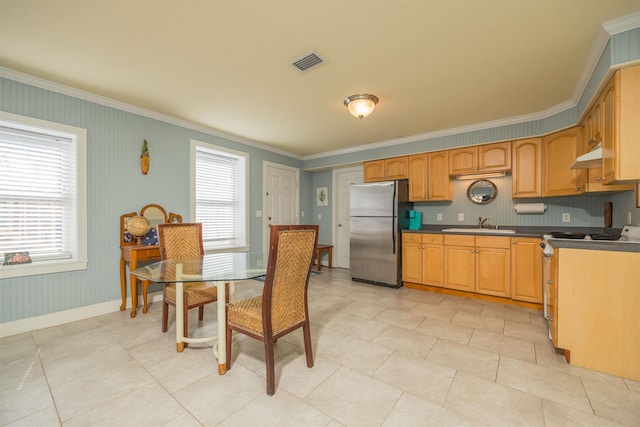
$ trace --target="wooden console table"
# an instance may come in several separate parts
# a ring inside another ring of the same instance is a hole
[[[126,265],[128,262],[130,271],[134,271],[137,267],[137,262],[150,261],[159,261],[160,257],[159,246],[129,245],[121,247],[120,270],[120,275],[122,302],[120,309],[121,311],[126,309]],[[135,318],[137,309],[138,299],[137,283],[138,279],[132,274],[130,274],[130,291],[132,302],[132,308],[130,316]],[[147,290],[149,283],[147,280],[141,280],[142,285],[143,305],[143,313],[147,313],[148,309]]]
[[[126,265],[129,264],[129,270],[134,271],[137,267],[138,262],[151,261],[160,261],[160,253],[158,245],[140,245],[140,240],[133,237],[128,231],[128,221],[137,215],[145,217],[151,227],[155,227],[157,224],[182,222],[182,216],[174,213],[167,214],[165,210],[162,206],[155,204],[148,204],[141,209],[139,215],[135,212],[127,213],[120,216],[120,248],[121,252],[120,263],[120,282],[122,301],[120,309],[122,311],[126,309],[126,290],[127,286],[126,273]],[[136,317],[137,305],[138,300],[137,285],[138,280],[142,282],[143,308],[143,313],[147,314],[148,308],[147,292],[150,281],[138,279],[132,274],[130,276],[130,290],[132,305],[131,318]]]

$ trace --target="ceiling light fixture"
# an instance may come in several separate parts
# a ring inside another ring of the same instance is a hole
[[[348,97],[344,100],[344,104],[348,109],[352,115],[361,119],[371,114],[379,100],[375,95],[367,94],[356,94]]]

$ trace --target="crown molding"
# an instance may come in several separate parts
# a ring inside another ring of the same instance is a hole
[[[442,137],[462,134],[477,131],[519,124],[539,120],[545,119],[574,107],[578,104],[572,101],[566,101],[541,112],[507,118],[476,124],[458,127],[395,139],[376,142],[348,148],[320,153],[303,157],[303,161],[347,154],[368,150],[405,144],[409,143],[429,140]]]
[[[602,27],[610,36],[631,30],[640,27],[640,11],[632,14],[603,23]]]
[[[58,83],[0,66],[0,77],[72,97],[97,104],[127,112],[160,121],[231,141],[285,156],[299,160],[302,160],[302,156],[282,150],[248,139],[235,135],[223,132],[212,128],[136,106]]]

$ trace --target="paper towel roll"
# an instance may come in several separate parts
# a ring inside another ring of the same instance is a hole
[[[517,214],[537,214],[544,213],[546,209],[546,205],[543,203],[518,203],[513,206]]]

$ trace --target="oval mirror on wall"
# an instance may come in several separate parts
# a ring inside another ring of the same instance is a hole
[[[497,193],[497,188],[493,182],[486,180],[476,180],[469,185],[467,192],[468,199],[472,202],[476,204],[487,204],[491,202],[496,199]]]

